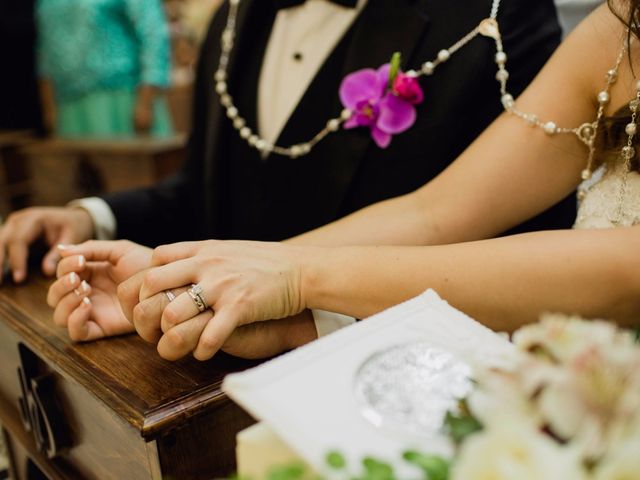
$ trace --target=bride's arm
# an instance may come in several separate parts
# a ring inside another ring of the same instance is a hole
[[[363,318],[432,288],[454,306],[496,330],[512,330],[525,323],[535,321],[542,311],[559,311],[584,315],[588,317],[613,318],[624,324],[639,324],[640,312],[640,257],[637,253],[640,242],[640,226],[605,230],[586,230],[541,232],[453,245],[426,247],[364,247],[318,248],[303,258],[301,291],[306,307],[324,309]]]
[[[496,235],[550,207],[574,190],[586,165],[587,149],[574,135],[562,134],[551,137],[514,116],[503,114],[447,169],[435,179],[413,193],[373,205],[334,223],[292,239],[291,243],[313,245],[433,245],[488,238]],[[552,120],[560,126],[574,127],[595,118],[597,93],[604,87],[604,75],[613,65],[623,42],[624,27],[604,5],[585,21],[559,48],[535,80],[517,101],[518,109],[537,114],[541,120]],[[611,112],[634,94],[625,87],[632,85],[627,63],[622,67],[621,78],[612,93]],[[466,124],[462,121],[452,129],[464,129]],[[425,151],[425,162],[430,156]]]

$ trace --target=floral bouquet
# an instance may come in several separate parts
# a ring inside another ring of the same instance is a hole
[[[611,323],[556,315],[545,315],[539,323],[522,328],[512,336],[518,351],[506,367],[477,369],[474,373],[475,389],[468,398],[461,400],[457,412],[447,414],[443,424],[455,447],[452,458],[444,458],[413,451],[405,452],[403,460],[416,466],[426,480],[640,480],[640,345],[637,334],[619,329]],[[340,452],[331,452],[327,457],[331,478],[367,480],[398,480],[389,464],[372,458],[362,460],[361,474],[354,476]],[[274,480],[285,480],[317,478],[296,465],[275,472]]]
[[[475,376],[477,387],[472,395],[463,403],[460,416],[449,415],[446,422],[450,433],[459,446],[451,464],[451,479],[494,479],[630,480],[640,478],[640,346],[635,335],[604,321],[589,321],[557,315],[547,315],[537,324],[522,328],[514,334],[513,341],[520,353],[508,369],[478,371]],[[463,426],[461,433],[456,437],[456,429]]]

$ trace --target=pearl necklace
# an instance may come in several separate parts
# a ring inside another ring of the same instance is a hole
[[[275,145],[256,134],[241,115],[228,91],[228,69],[229,59],[235,43],[237,16],[240,0],[230,0],[227,22],[221,36],[221,51],[218,68],[214,75],[215,88],[221,104],[226,109],[226,115],[230,120],[242,139],[246,141],[249,146],[257,150],[263,155],[276,154],[292,158],[297,158],[308,154],[313,148],[318,143],[328,135],[339,130],[342,124],[351,118],[353,112],[348,109],[343,109],[339,116],[329,119],[324,128],[308,141],[286,147]],[[479,35],[494,39],[496,46],[495,62],[497,66],[496,80],[499,81],[503,104],[506,108],[513,103],[513,98],[507,91],[507,81],[509,77],[509,73],[506,68],[507,56],[503,48],[502,39],[497,18],[501,0],[493,0],[490,16],[482,20],[474,29],[448,48],[440,50],[435,59],[423,63],[419,70],[410,70],[405,73],[415,78],[433,75],[438,66],[446,62],[459,50]]]
[[[517,107],[515,101],[511,98],[503,99],[503,103],[507,112],[516,116],[524,120],[533,127],[541,128],[547,135],[552,136],[561,133],[570,133],[575,135],[588,147],[589,151],[586,168],[582,171],[581,176],[583,180],[587,180],[591,177],[593,169],[593,163],[595,155],[595,140],[597,132],[606,108],[610,101],[610,91],[611,87],[617,80],[619,68],[625,52],[626,48],[623,47],[617,58],[615,65],[612,69],[607,72],[605,79],[605,87],[597,96],[598,107],[595,121],[585,123],[575,128],[559,127],[555,121],[541,121],[535,114],[522,112]],[[632,159],[634,152],[631,152]]]
[[[593,122],[588,122],[574,128],[560,127],[553,121],[541,121],[535,114],[523,112],[517,108],[514,98],[508,95],[503,95],[503,104],[507,112],[522,119],[532,126],[542,129],[547,135],[551,136],[562,133],[568,133],[576,135],[588,148],[588,154],[586,167],[581,173],[582,180],[587,180],[591,178],[593,173],[593,165],[595,158],[595,141],[605,110],[611,99],[610,91],[613,84],[617,81],[620,66],[627,49],[623,46],[612,69],[608,70],[605,76],[605,87],[597,96],[598,107],[596,117]],[[627,136],[627,141],[620,151],[619,155],[623,162],[627,173],[623,178],[620,189],[618,201],[618,211],[615,219],[609,219],[615,224],[620,224],[624,199],[626,194],[627,176],[631,169],[631,161],[637,153],[633,143],[634,138],[638,130],[637,122],[637,114],[640,107],[640,80],[636,85],[636,97],[629,102],[629,108],[632,113],[630,121],[625,127],[625,132]],[[587,190],[586,186],[580,185],[577,194],[579,201],[585,197]]]

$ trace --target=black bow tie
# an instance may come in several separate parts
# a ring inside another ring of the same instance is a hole
[[[275,0],[275,4],[277,9],[284,9],[303,4],[307,0]],[[357,5],[357,0],[329,0],[330,2],[349,8],[355,8]]]

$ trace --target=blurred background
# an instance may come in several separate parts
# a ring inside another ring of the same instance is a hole
[[[198,52],[210,19],[222,0],[0,0],[0,189],[0,219],[11,211],[30,205],[63,205],[73,199],[103,192],[150,184],[175,171],[184,157],[186,134],[190,128],[191,95]]]

